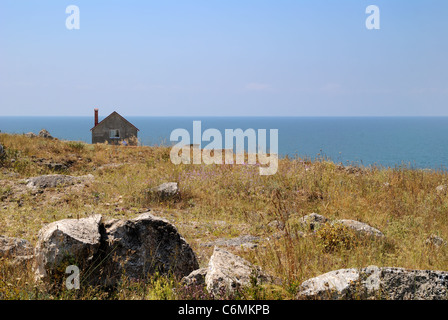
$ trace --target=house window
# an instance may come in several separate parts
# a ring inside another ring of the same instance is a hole
[[[120,137],[120,133],[119,129],[112,129],[114,130],[110,130],[110,138],[113,139],[119,139]]]

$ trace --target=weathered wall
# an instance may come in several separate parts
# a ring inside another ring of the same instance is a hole
[[[110,144],[116,144],[120,142],[125,139],[129,139],[133,137],[137,137],[138,133],[137,129],[125,121],[117,114],[112,114],[112,115],[92,129],[92,143],[103,143],[107,141]],[[114,129],[120,129],[120,139],[110,139],[110,130]]]

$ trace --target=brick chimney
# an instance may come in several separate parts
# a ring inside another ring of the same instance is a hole
[[[94,116],[95,126],[99,125],[98,124],[98,113],[99,109],[97,108],[95,108],[94,111]]]

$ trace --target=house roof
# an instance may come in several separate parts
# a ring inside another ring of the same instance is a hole
[[[111,116],[116,115],[118,116],[125,122],[136,129],[137,131],[141,131],[140,130],[127,120],[115,111],[108,116],[104,119],[91,129],[89,130],[91,131],[98,126],[109,119]]]

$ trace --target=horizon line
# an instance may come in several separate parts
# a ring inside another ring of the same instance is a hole
[[[179,115],[181,116],[173,115],[125,115],[128,117],[143,117],[166,118],[193,118],[197,117],[220,118],[423,118],[448,117],[448,115],[327,115],[271,115],[273,116],[267,115],[201,115]],[[0,118],[13,117],[37,117],[41,118],[48,117],[94,117],[90,115],[0,115]]]

